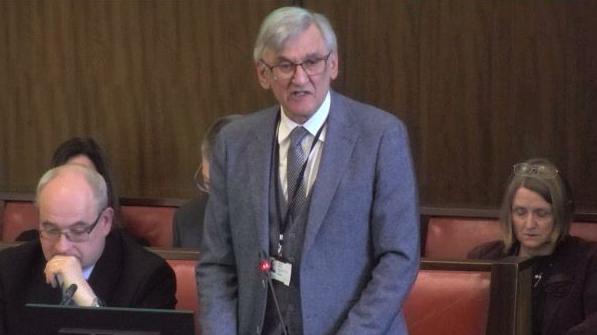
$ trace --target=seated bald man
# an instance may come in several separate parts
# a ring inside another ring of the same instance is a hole
[[[68,164],[50,170],[43,175],[37,187],[36,204],[39,214],[39,224],[40,238],[0,252],[0,334],[19,334],[25,322],[23,312],[26,303],[65,304],[84,306],[95,306],[156,308],[173,309],[176,303],[175,292],[176,288],[174,272],[162,258],[148,251],[123,235],[116,229],[112,229],[113,209],[109,207],[105,182],[102,176],[93,170],[76,164]]]

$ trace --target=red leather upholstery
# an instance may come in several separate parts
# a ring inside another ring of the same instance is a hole
[[[172,221],[176,207],[144,206],[121,206],[122,217],[126,228],[133,236],[139,237],[145,240],[153,247],[172,247]]]
[[[486,333],[490,299],[491,272],[461,271],[420,270],[413,288],[404,305],[404,313],[410,335],[481,335]]]
[[[33,204],[33,202],[27,201],[7,201],[5,204],[2,217],[2,241],[7,242],[14,242],[20,233],[26,230],[37,229],[38,225],[38,215],[37,210]]]
[[[469,251],[476,246],[485,242],[497,239],[501,236],[501,231],[499,223],[497,219],[486,219],[455,217],[431,217],[428,222],[424,256],[432,258],[443,258],[464,259]]]
[[[179,309],[191,310],[196,313],[198,310],[198,296],[195,273],[196,269],[197,261],[195,260],[167,259],[168,264],[170,265],[176,274],[177,288],[176,296],[178,301],[176,308]]]
[[[455,259],[462,259],[466,258],[467,253],[476,246],[489,241],[499,239],[501,235],[501,229],[498,219],[469,218],[461,217],[431,217],[428,222],[424,256],[432,258]],[[574,222],[571,226],[570,234],[591,241],[597,241],[597,224],[588,222]]]
[[[592,222],[573,222],[570,229],[570,234],[591,241],[597,242],[597,223]]]
[[[198,311],[198,295],[195,272],[197,263],[197,260],[165,259],[174,271],[176,276],[176,282],[177,286],[176,297],[178,301],[176,309],[189,310],[193,311],[196,316]],[[196,317],[195,322],[196,334],[199,334],[198,328],[199,329]]]

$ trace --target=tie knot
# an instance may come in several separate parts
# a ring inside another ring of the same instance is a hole
[[[308,132],[305,128],[301,126],[297,126],[291,131],[290,136],[291,142],[291,146],[294,147],[300,144],[305,136],[306,136]]]

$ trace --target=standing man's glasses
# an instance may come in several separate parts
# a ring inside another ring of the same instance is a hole
[[[55,242],[59,240],[61,235],[64,235],[69,241],[74,242],[84,242],[88,241],[91,233],[98,223],[101,216],[107,207],[100,211],[93,224],[85,226],[63,229],[59,229],[55,227],[48,227],[40,228],[39,232],[41,237],[45,239],[50,241]]]
[[[329,58],[332,52],[330,51],[326,56],[320,57],[315,57],[306,59],[299,63],[295,63],[290,61],[282,61],[275,65],[270,65],[261,59],[260,62],[268,68],[273,74],[276,79],[280,79],[284,80],[292,78],[295,74],[298,66],[301,66],[304,72],[309,76],[318,75],[324,72]]]

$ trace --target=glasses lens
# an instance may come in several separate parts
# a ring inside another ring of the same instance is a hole
[[[46,229],[41,229],[40,232],[40,236],[45,239],[49,240],[54,241],[59,239],[62,233],[60,230],[54,229],[44,230]]]
[[[90,235],[85,231],[74,230],[70,230],[66,232],[65,231],[66,236],[70,241],[75,242],[84,242],[88,240]]]
[[[303,68],[307,73],[311,75],[315,75],[319,74],[323,72],[325,68],[325,62],[322,58],[318,60],[314,61],[308,61],[304,63],[303,64]]]
[[[523,163],[520,163],[513,166],[513,171],[515,175],[537,176],[549,178],[553,178],[558,174],[558,170],[553,168],[549,166]]]
[[[300,65],[307,75],[318,75],[325,71],[325,67],[328,59],[331,54],[331,52],[326,55],[327,56],[311,59],[307,59],[300,63],[294,63],[285,61],[278,64],[272,67],[274,74],[277,78],[284,79],[288,79],[292,77],[296,72],[297,67]]]

